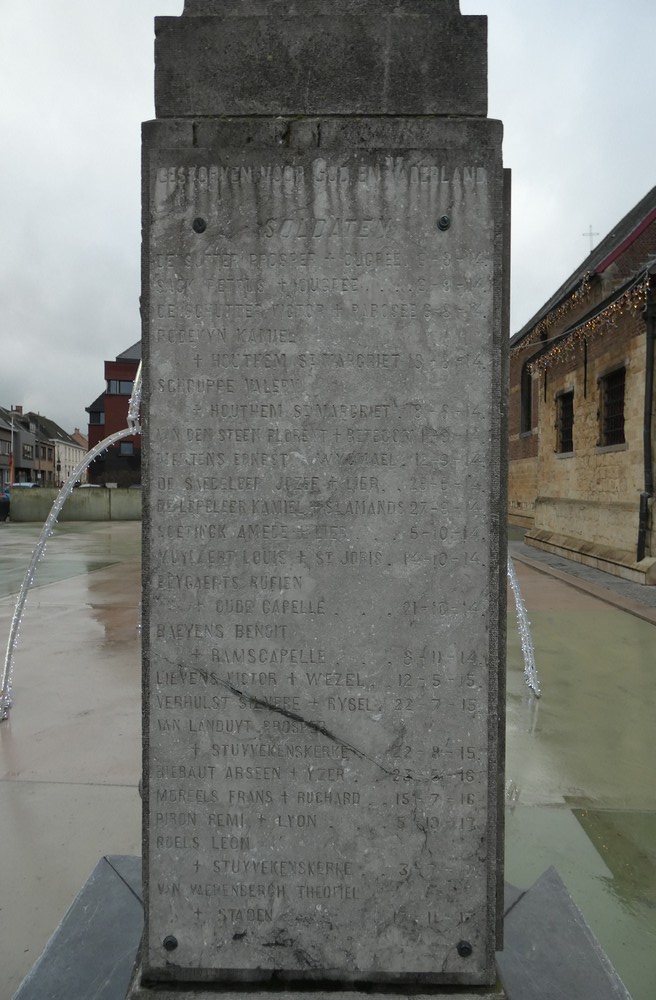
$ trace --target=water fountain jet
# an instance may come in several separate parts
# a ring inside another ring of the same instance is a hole
[[[139,433],[139,409],[141,398],[141,362],[135,380],[128,407],[127,427],[105,438],[86,454],[83,459],[74,469],[60,490],[53,503],[34,550],[20,590],[12,618],[3,667],[0,691],[0,722],[7,720],[12,704],[12,685],[14,662],[27,595],[33,583],[37,566],[45,551],[47,541],[53,532],[63,505],[73,490],[77,481],[96,458],[124,438]]]
[[[508,555],[507,572],[514,598],[517,622],[521,643],[524,662],[524,679],[527,686],[533,693],[538,700],[541,696],[541,690],[535,660],[534,648],[527,610],[521,592],[518,580],[512,559]]]

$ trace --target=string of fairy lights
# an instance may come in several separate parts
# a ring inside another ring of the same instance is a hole
[[[602,337],[608,332],[617,328],[619,319],[629,313],[638,314],[645,307],[649,278],[644,273],[624,293],[598,313],[567,332],[564,339],[556,344],[545,354],[527,366],[531,372],[542,373],[554,365],[572,356],[578,349],[584,340],[588,340],[592,337]]]
[[[515,354],[538,341],[544,342],[548,330],[559,322],[570,312],[581,305],[589,296],[591,285],[591,273],[586,272],[578,288],[565,300],[541,319],[528,336],[522,339],[518,347],[511,351],[511,357]]]

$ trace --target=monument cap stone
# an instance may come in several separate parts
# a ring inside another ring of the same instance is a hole
[[[301,15],[312,16],[324,14],[330,9],[335,14],[393,14],[399,17],[410,14],[414,15],[459,14],[459,0],[185,0],[183,15],[191,16],[210,15],[223,17],[275,15],[285,17]]]
[[[455,0],[411,0],[405,3],[383,0],[306,0],[302,3],[268,0],[187,0],[182,17],[157,17],[155,98],[157,117],[183,116],[313,114],[336,115],[385,115],[389,114],[486,116],[487,110],[487,17],[461,15]]]

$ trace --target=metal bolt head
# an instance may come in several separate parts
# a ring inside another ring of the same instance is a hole
[[[464,940],[460,940],[457,945],[457,951],[460,957],[467,958],[471,956],[473,952],[473,948],[470,942]]]
[[[178,946],[178,942],[176,938],[171,935],[167,935],[163,941],[163,945],[164,949],[170,952],[175,950]]]
[[[444,231],[448,230],[451,224],[451,220],[448,215],[444,215],[439,218],[437,225],[440,231]]]
[[[198,217],[193,220],[192,226],[193,230],[197,233],[203,233],[207,227],[207,223],[202,217]]]

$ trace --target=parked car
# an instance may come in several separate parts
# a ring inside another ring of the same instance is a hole
[[[10,495],[9,488],[7,485],[0,494],[0,521],[6,521],[10,510]]]
[[[13,490],[31,488],[39,488],[41,484],[30,482],[18,482],[5,487],[0,497],[0,521],[5,521],[9,515],[10,511],[10,491]]]

